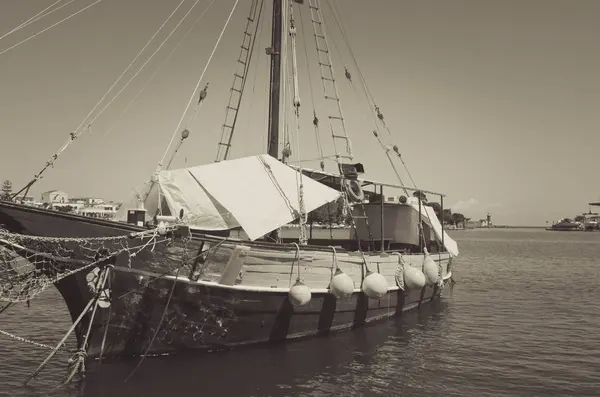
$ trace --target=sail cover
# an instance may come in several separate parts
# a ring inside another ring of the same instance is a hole
[[[252,241],[300,217],[298,191],[300,173],[268,155],[264,154],[186,168],[159,172],[157,182],[163,203],[172,215],[178,215],[181,209],[185,211],[183,221],[194,228],[205,230],[223,230],[241,226]],[[303,199],[306,213],[335,200],[340,196],[339,192],[309,178],[303,177]],[[156,208],[150,208],[146,205],[149,216],[153,216]]]
[[[161,196],[168,208],[168,211],[162,208],[162,213],[169,212],[172,215],[179,216],[180,211],[183,209],[183,221],[187,224],[195,228],[209,231],[220,230],[225,230],[241,226],[228,210],[226,209],[203,188],[186,168],[160,172],[158,176],[158,183],[160,190]]]
[[[433,208],[425,205],[421,205],[422,213],[425,220],[431,227],[433,229],[436,236],[441,242],[442,238],[443,233],[444,248],[453,256],[458,256],[459,252],[457,243],[444,231],[442,233],[442,226]],[[418,211],[419,209],[419,203],[418,199],[414,197],[410,197],[408,200],[409,204]]]

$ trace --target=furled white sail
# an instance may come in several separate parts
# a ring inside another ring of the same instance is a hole
[[[441,241],[442,237],[442,226],[433,208],[425,205],[421,205],[422,214],[425,221],[431,226],[435,233],[437,238]],[[449,237],[450,236],[443,230],[444,242],[444,246],[447,252],[454,256],[458,256],[459,253],[458,248],[456,241]],[[414,197],[410,197],[408,200],[409,204],[418,211],[419,209],[419,203],[418,199]]]

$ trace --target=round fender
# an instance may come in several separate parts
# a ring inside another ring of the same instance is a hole
[[[362,202],[364,199],[364,192],[361,187],[358,181],[351,179],[345,179],[344,184],[346,193],[348,194],[352,201],[358,202]]]

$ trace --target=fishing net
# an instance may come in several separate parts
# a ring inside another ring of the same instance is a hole
[[[156,230],[114,237],[82,238],[63,238],[31,236],[12,233],[0,228],[0,301],[12,303],[29,301],[62,279],[95,266],[125,252],[128,258],[134,257],[136,253],[147,247],[162,241],[167,241]]]

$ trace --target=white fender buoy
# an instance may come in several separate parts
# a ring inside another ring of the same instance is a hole
[[[407,289],[416,289],[424,287],[426,284],[426,277],[424,273],[420,270],[408,264],[405,265],[403,270],[404,280],[404,284]]]
[[[293,306],[301,306],[307,304],[311,299],[311,293],[310,288],[303,283],[298,279],[294,285],[290,289],[288,293],[288,298],[290,302]]]
[[[385,295],[388,290],[388,286],[387,281],[384,276],[379,273],[372,272],[368,272],[366,276],[363,281],[362,290],[367,297],[371,299],[379,299]]]
[[[426,278],[426,285],[434,285],[438,280],[439,275],[438,272],[438,266],[430,255],[426,254],[425,257],[423,267],[423,272]]]
[[[166,233],[167,232],[166,225],[162,220],[158,225],[157,227],[157,231],[159,235],[164,236]]]
[[[347,298],[352,295],[355,286],[353,281],[350,276],[345,273],[338,268],[332,278],[330,283],[329,292],[339,299],[343,298]]]

